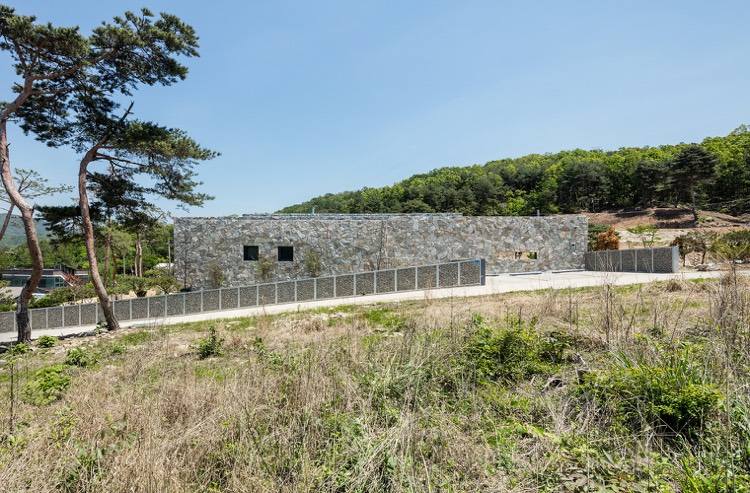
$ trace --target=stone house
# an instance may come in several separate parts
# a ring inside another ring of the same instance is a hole
[[[480,217],[455,214],[249,214],[227,217],[184,217],[174,219],[175,274],[188,287],[238,286],[282,279],[289,279],[435,263],[458,259],[485,258],[488,274],[583,268],[587,242],[587,218],[579,215],[563,215],[536,217]]]

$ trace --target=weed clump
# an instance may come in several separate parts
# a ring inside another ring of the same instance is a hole
[[[364,313],[364,319],[371,325],[394,330],[402,330],[406,325],[406,320],[400,315],[389,309],[380,307],[369,310]]]
[[[153,337],[151,332],[144,330],[139,331],[127,333],[121,336],[118,340],[120,344],[127,346],[131,346],[143,344],[151,340]]]
[[[109,354],[114,355],[120,355],[125,353],[126,351],[126,347],[123,343],[115,342],[109,346]]]
[[[60,399],[70,383],[70,377],[65,374],[65,366],[59,364],[41,368],[34,372],[33,376],[24,386],[22,392],[22,397],[24,401],[38,406],[45,405]]]
[[[86,348],[78,347],[69,350],[66,355],[65,362],[66,365],[75,366],[85,368],[93,366],[97,361],[96,355],[90,350]]]
[[[708,418],[717,411],[722,399],[722,394],[716,386],[709,381],[693,346],[687,346],[678,350],[667,350],[657,361],[651,362],[640,359],[632,359],[622,355],[614,366],[601,372],[587,374],[580,390],[612,413],[615,423],[637,432],[649,426],[663,436],[678,436],[692,440],[698,436]]]
[[[49,348],[53,347],[57,344],[58,338],[54,336],[45,335],[38,338],[37,342],[37,346],[41,348]]]
[[[8,354],[12,356],[19,356],[27,353],[31,351],[31,347],[27,344],[22,342],[20,342],[11,346],[9,350],[8,349]]]
[[[200,339],[199,340],[196,347],[199,359],[205,359],[214,356],[220,356],[223,352],[223,338],[220,338],[217,333],[215,327],[209,327],[209,333],[208,337]]]
[[[563,359],[567,342],[554,333],[546,336],[537,332],[532,324],[526,324],[521,321],[513,321],[508,328],[491,328],[482,324],[470,337],[464,351],[464,365],[473,370],[478,382],[498,381],[512,383],[526,379],[536,374],[548,374],[554,372]]]

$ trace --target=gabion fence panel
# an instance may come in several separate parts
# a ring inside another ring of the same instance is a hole
[[[130,300],[115,300],[114,303],[114,309],[115,317],[119,320],[124,320],[122,321],[130,320]]]
[[[335,277],[335,297],[343,297],[354,296],[354,275],[341,275]]]
[[[32,330],[42,330],[47,328],[47,310],[43,308],[38,309],[33,309],[29,310],[30,314]],[[10,314],[15,315],[12,312],[5,312]]]
[[[670,248],[658,248],[653,250],[653,272],[675,272],[679,271],[680,260],[678,247],[674,247]]]
[[[376,272],[376,293],[387,293],[395,291],[395,270],[385,270]]]
[[[89,303],[81,305],[81,325],[93,325],[97,323],[97,316],[98,304],[94,303]],[[144,302],[148,300],[143,299]]]
[[[144,319],[148,318],[148,298],[135,298],[131,300],[131,312],[133,320]]]
[[[413,267],[411,268],[403,268],[397,269],[397,291],[407,291],[416,289],[416,281],[417,269]]]
[[[316,299],[326,299],[335,297],[334,284],[334,277],[328,277],[326,278],[316,278]]]
[[[64,306],[63,310],[64,326],[76,326],[80,325],[80,305],[72,305],[68,306]]]
[[[295,281],[289,281],[285,282],[281,282],[277,283],[277,298],[276,302],[281,304],[286,303],[291,303],[295,302]]]
[[[238,287],[207,290],[113,301],[115,316],[122,321],[156,319],[223,310],[231,310],[280,303],[292,303],[423,289],[478,285],[484,284],[484,261],[477,259],[456,261],[439,264],[364,272]],[[39,330],[83,326],[92,326],[105,319],[98,303],[35,309],[30,310],[32,330]],[[14,312],[0,312],[0,332],[11,332],[16,330]],[[653,257],[666,264],[669,257],[655,253]]]
[[[160,318],[166,316],[166,296],[158,296],[149,298],[149,318]]]
[[[261,305],[265,305],[272,304],[276,303],[276,284],[264,284],[258,286],[258,303]]]
[[[258,302],[258,286],[248,286],[246,287],[239,287],[239,305],[242,309],[242,307],[250,307],[257,306]]]
[[[212,290],[207,290],[203,291],[203,307],[202,311],[216,311],[220,309],[220,290],[216,289]]]
[[[11,332],[15,330],[15,312],[2,312],[0,315],[0,327],[2,327],[2,332]]]
[[[355,274],[355,289],[357,295],[364,295],[373,294],[375,291],[375,276],[373,272],[367,273]]]
[[[621,250],[621,261],[620,265],[623,272],[636,272],[636,250]],[[592,270],[598,270],[596,267]]]
[[[299,302],[306,301],[310,301],[315,299],[315,279],[305,279],[303,280],[296,281],[297,285],[297,300],[295,300]]]
[[[183,315],[185,307],[185,296],[183,292],[178,294],[173,294],[167,295],[167,316],[169,317]]]
[[[222,288],[221,291],[221,309],[232,309],[239,308],[239,288]]]
[[[185,294],[185,314],[200,313],[202,310],[202,292],[189,292]]]
[[[653,273],[653,249],[649,249],[646,251],[636,252],[636,263],[637,265],[636,270],[639,272],[644,272]]]
[[[56,328],[63,327],[63,314],[62,307],[52,307],[48,309],[47,328]]]
[[[437,287],[437,266],[425,266],[423,267],[417,267],[417,285],[418,289],[429,289]]]
[[[634,249],[586,252],[585,257],[585,265],[588,270],[600,271],[654,273],[672,273],[679,272],[679,248],[675,247],[669,247]]]
[[[438,271],[439,281],[439,286],[444,287],[448,287],[457,286],[459,281],[458,276],[459,264],[447,264],[445,265],[439,266]]]
[[[484,262],[479,260],[472,260],[468,261],[459,262],[459,285],[469,285],[484,284]]]

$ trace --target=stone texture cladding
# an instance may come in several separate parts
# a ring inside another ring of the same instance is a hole
[[[473,217],[456,214],[326,214],[303,215],[296,214],[255,214],[251,215],[210,218],[176,218],[174,233],[176,276],[191,287],[214,287],[219,281],[224,286],[238,286],[283,279],[294,279],[342,273],[411,266],[467,258],[485,258],[488,274],[545,270],[583,268],[587,241],[587,220],[584,216],[568,215],[537,217]],[[243,245],[258,245],[260,257],[270,260],[272,266],[266,279],[261,280],[259,262],[243,260]],[[278,246],[294,246],[294,261],[277,261]],[[537,252],[537,259],[515,259],[515,252]],[[318,257],[319,269],[313,269],[308,257]]]

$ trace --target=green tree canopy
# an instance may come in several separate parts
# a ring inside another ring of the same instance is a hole
[[[546,213],[592,211],[685,204],[736,213],[750,212],[750,133],[746,126],[740,126],[727,136],[707,138],[699,144],[685,144],[623,148],[613,151],[578,149],[547,154],[533,154],[517,158],[492,161],[482,165],[439,168],[428,173],[418,174],[390,186],[327,194],[284,208],[280,212],[336,212],[345,213],[368,212],[459,212],[472,215],[528,215],[537,212]]]

